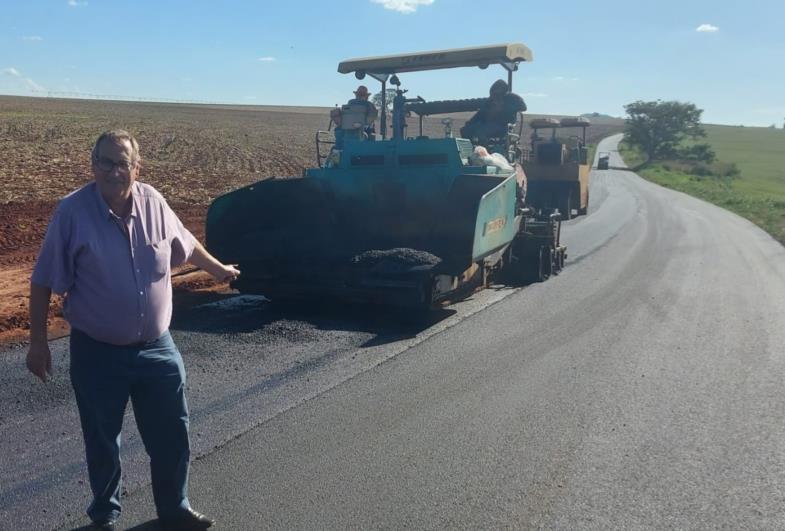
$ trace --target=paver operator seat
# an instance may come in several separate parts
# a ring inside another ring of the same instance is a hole
[[[341,106],[341,122],[342,138],[341,144],[343,144],[343,140],[348,138],[361,140],[370,138],[373,133],[373,123],[379,113],[372,107],[363,103],[348,103]],[[335,146],[339,149],[341,147]]]

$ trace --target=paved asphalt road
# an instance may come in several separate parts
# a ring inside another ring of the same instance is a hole
[[[785,249],[747,221],[703,202],[647,183],[628,171],[594,171],[590,214],[565,224],[564,237],[570,254],[566,271],[549,281],[519,290],[487,290],[436,317],[428,328],[413,329],[384,317],[350,312],[278,310],[257,299],[228,298],[177,317],[172,329],[188,366],[194,454],[190,496],[195,507],[219,519],[219,529],[517,528],[568,529],[785,529]],[[58,379],[50,385],[37,384],[22,371],[23,348],[0,354],[0,521],[10,529],[71,527],[85,523],[82,511],[88,499],[78,423],[67,377],[66,344],[53,342]],[[156,529],[144,456],[130,413],[127,418],[124,460],[128,490],[122,524],[135,529]],[[614,148],[617,137],[605,141],[600,150]],[[611,166],[623,165],[613,150]]]

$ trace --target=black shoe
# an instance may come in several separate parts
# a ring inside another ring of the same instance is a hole
[[[176,517],[172,518],[158,518],[162,528],[168,531],[195,531],[207,529],[212,526],[215,522],[206,516],[189,508],[187,511]]]
[[[95,521],[92,522],[88,529],[92,530],[113,531],[116,529],[117,518],[108,518],[107,519]]]

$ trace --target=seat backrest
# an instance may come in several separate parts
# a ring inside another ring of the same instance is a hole
[[[348,130],[359,129],[363,129],[372,123],[372,117],[368,116],[368,106],[364,104],[344,104],[341,108],[341,127]]]
[[[546,142],[537,145],[537,160],[540,164],[555,165],[561,165],[564,161],[564,148],[563,144],[556,142]]]

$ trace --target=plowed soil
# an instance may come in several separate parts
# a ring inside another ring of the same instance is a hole
[[[217,196],[239,187],[270,177],[299,176],[305,168],[315,165],[314,135],[318,129],[327,129],[329,109],[312,107],[265,107],[186,105],[31,98],[0,96],[0,344],[26,341],[29,327],[27,310],[30,273],[57,200],[91,180],[89,153],[95,138],[105,129],[121,128],[131,131],[139,140],[143,162],[141,180],[152,185],[162,193],[186,226],[203,242],[205,216],[210,202]],[[205,273],[186,267],[174,272],[175,306],[207,301],[229,286],[215,284]],[[67,334],[67,327],[60,314],[60,300],[55,300],[50,313],[49,330],[52,337]],[[590,127],[590,141],[621,130],[621,121]],[[439,116],[425,120],[424,134],[435,136],[444,135]],[[458,130],[467,116],[455,116],[454,131]],[[416,119],[410,119],[409,135],[417,135]]]

